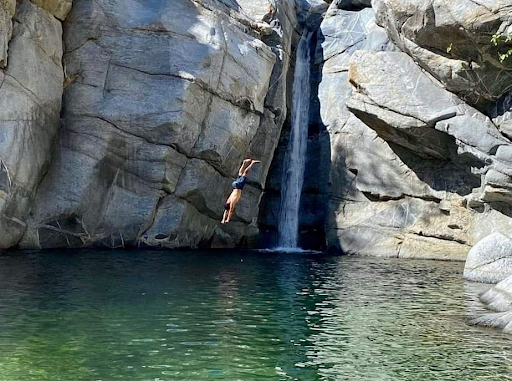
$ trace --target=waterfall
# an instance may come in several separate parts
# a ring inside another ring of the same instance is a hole
[[[296,248],[298,244],[298,231],[299,207],[304,177],[308,132],[310,92],[310,41],[312,33],[305,32],[301,38],[297,50],[293,87],[292,118],[292,126],[284,165],[281,189],[281,206],[279,224],[278,246],[284,248]]]

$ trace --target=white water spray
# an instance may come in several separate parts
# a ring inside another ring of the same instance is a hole
[[[279,224],[278,246],[282,248],[296,248],[298,244],[298,223],[300,199],[303,185],[308,133],[310,90],[310,41],[312,33],[305,32],[301,38],[297,50],[293,87],[292,120],[291,134],[287,149],[281,192],[281,206]]]

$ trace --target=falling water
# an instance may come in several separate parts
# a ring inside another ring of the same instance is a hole
[[[296,65],[293,86],[292,125],[290,138],[287,149],[281,192],[281,207],[279,223],[279,229],[278,246],[282,248],[296,248],[298,244],[298,217],[301,193],[303,184],[308,132],[310,85],[310,41],[312,33],[305,32],[302,36],[298,46],[296,57]]]

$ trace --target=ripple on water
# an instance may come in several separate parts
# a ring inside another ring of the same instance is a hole
[[[479,288],[461,280],[462,263],[407,261],[265,252],[197,253],[175,252],[137,253],[96,252],[71,256],[56,254],[0,257],[0,349],[0,380],[186,380],[220,379],[227,380],[391,380],[443,380],[512,380],[511,338],[503,333],[466,325],[467,317],[483,311],[478,299]]]

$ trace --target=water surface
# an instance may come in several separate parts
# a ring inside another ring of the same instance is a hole
[[[51,380],[246,380],[512,380],[512,341],[510,336],[496,331],[467,325],[467,317],[483,310],[476,297],[482,286],[461,280],[462,263],[246,252],[112,252],[40,253],[0,256],[0,381]]]

